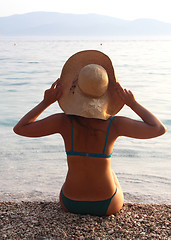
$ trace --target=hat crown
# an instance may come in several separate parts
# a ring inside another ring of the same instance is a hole
[[[78,78],[78,85],[83,94],[96,98],[102,96],[107,91],[109,79],[108,81],[108,75],[106,71],[102,66],[95,64],[90,64],[85,66],[80,70],[80,72]]]

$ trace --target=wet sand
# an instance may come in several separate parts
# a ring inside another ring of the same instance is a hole
[[[91,239],[95,240],[106,239],[116,239],[120,240],[127,239],[171,239],[171,205],[143,204],[125,203],[123,209],[117,214],[105,217],[101,217],[86,215],[77,215],[64,212],[61,208],[59,202],[0,202],[0,239],[37,239],[41,240],[58,239],[60,240],[65,239]]]

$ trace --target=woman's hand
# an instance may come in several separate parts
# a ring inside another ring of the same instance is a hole
[[[130,90],[125,89],[124,90],[118,82],[116,84],[116,90],[119,95],[124,103],[128,106],[130,107],[136,102],[135,98],[133,94]]]
[[[58,78],[51,86],[51,88],[45,91],[44,95],[44,99],[43,101],[48,105],[50,105],[56,101],[58,101],[61,97],[63,92],[62,89],[62,84],[60,82],[60,78]]]

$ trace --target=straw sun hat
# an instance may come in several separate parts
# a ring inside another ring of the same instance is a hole
[[[68,59],[64,65],[61,73],[60,80],[63,85],[63,95],[59,100],[59,104],[61,108],[66,114],[82,116],[88,118],[107,119],[111,116],[115,115],[124,105],[121,99],[115,90],[115,83],[118,81],[115,75],[112,63],[108,56],[103,53],[99,51],[93,50],[85,50],[77,53],[73,55]]]

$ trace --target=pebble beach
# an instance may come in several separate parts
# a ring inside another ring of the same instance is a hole
[[[171,205],[145,204],[125,203],[122,210],[118,213],[110,216],[101,217],[86,215],[78,215],[65,212],[60,206],[59,202],[43,202],[0,202],[0,239],[37,239],[41,240],[60,239],[58,240],[67,239],[90,239],[94,240],[107,239],[149,239],[166,239],[171,240]]]

